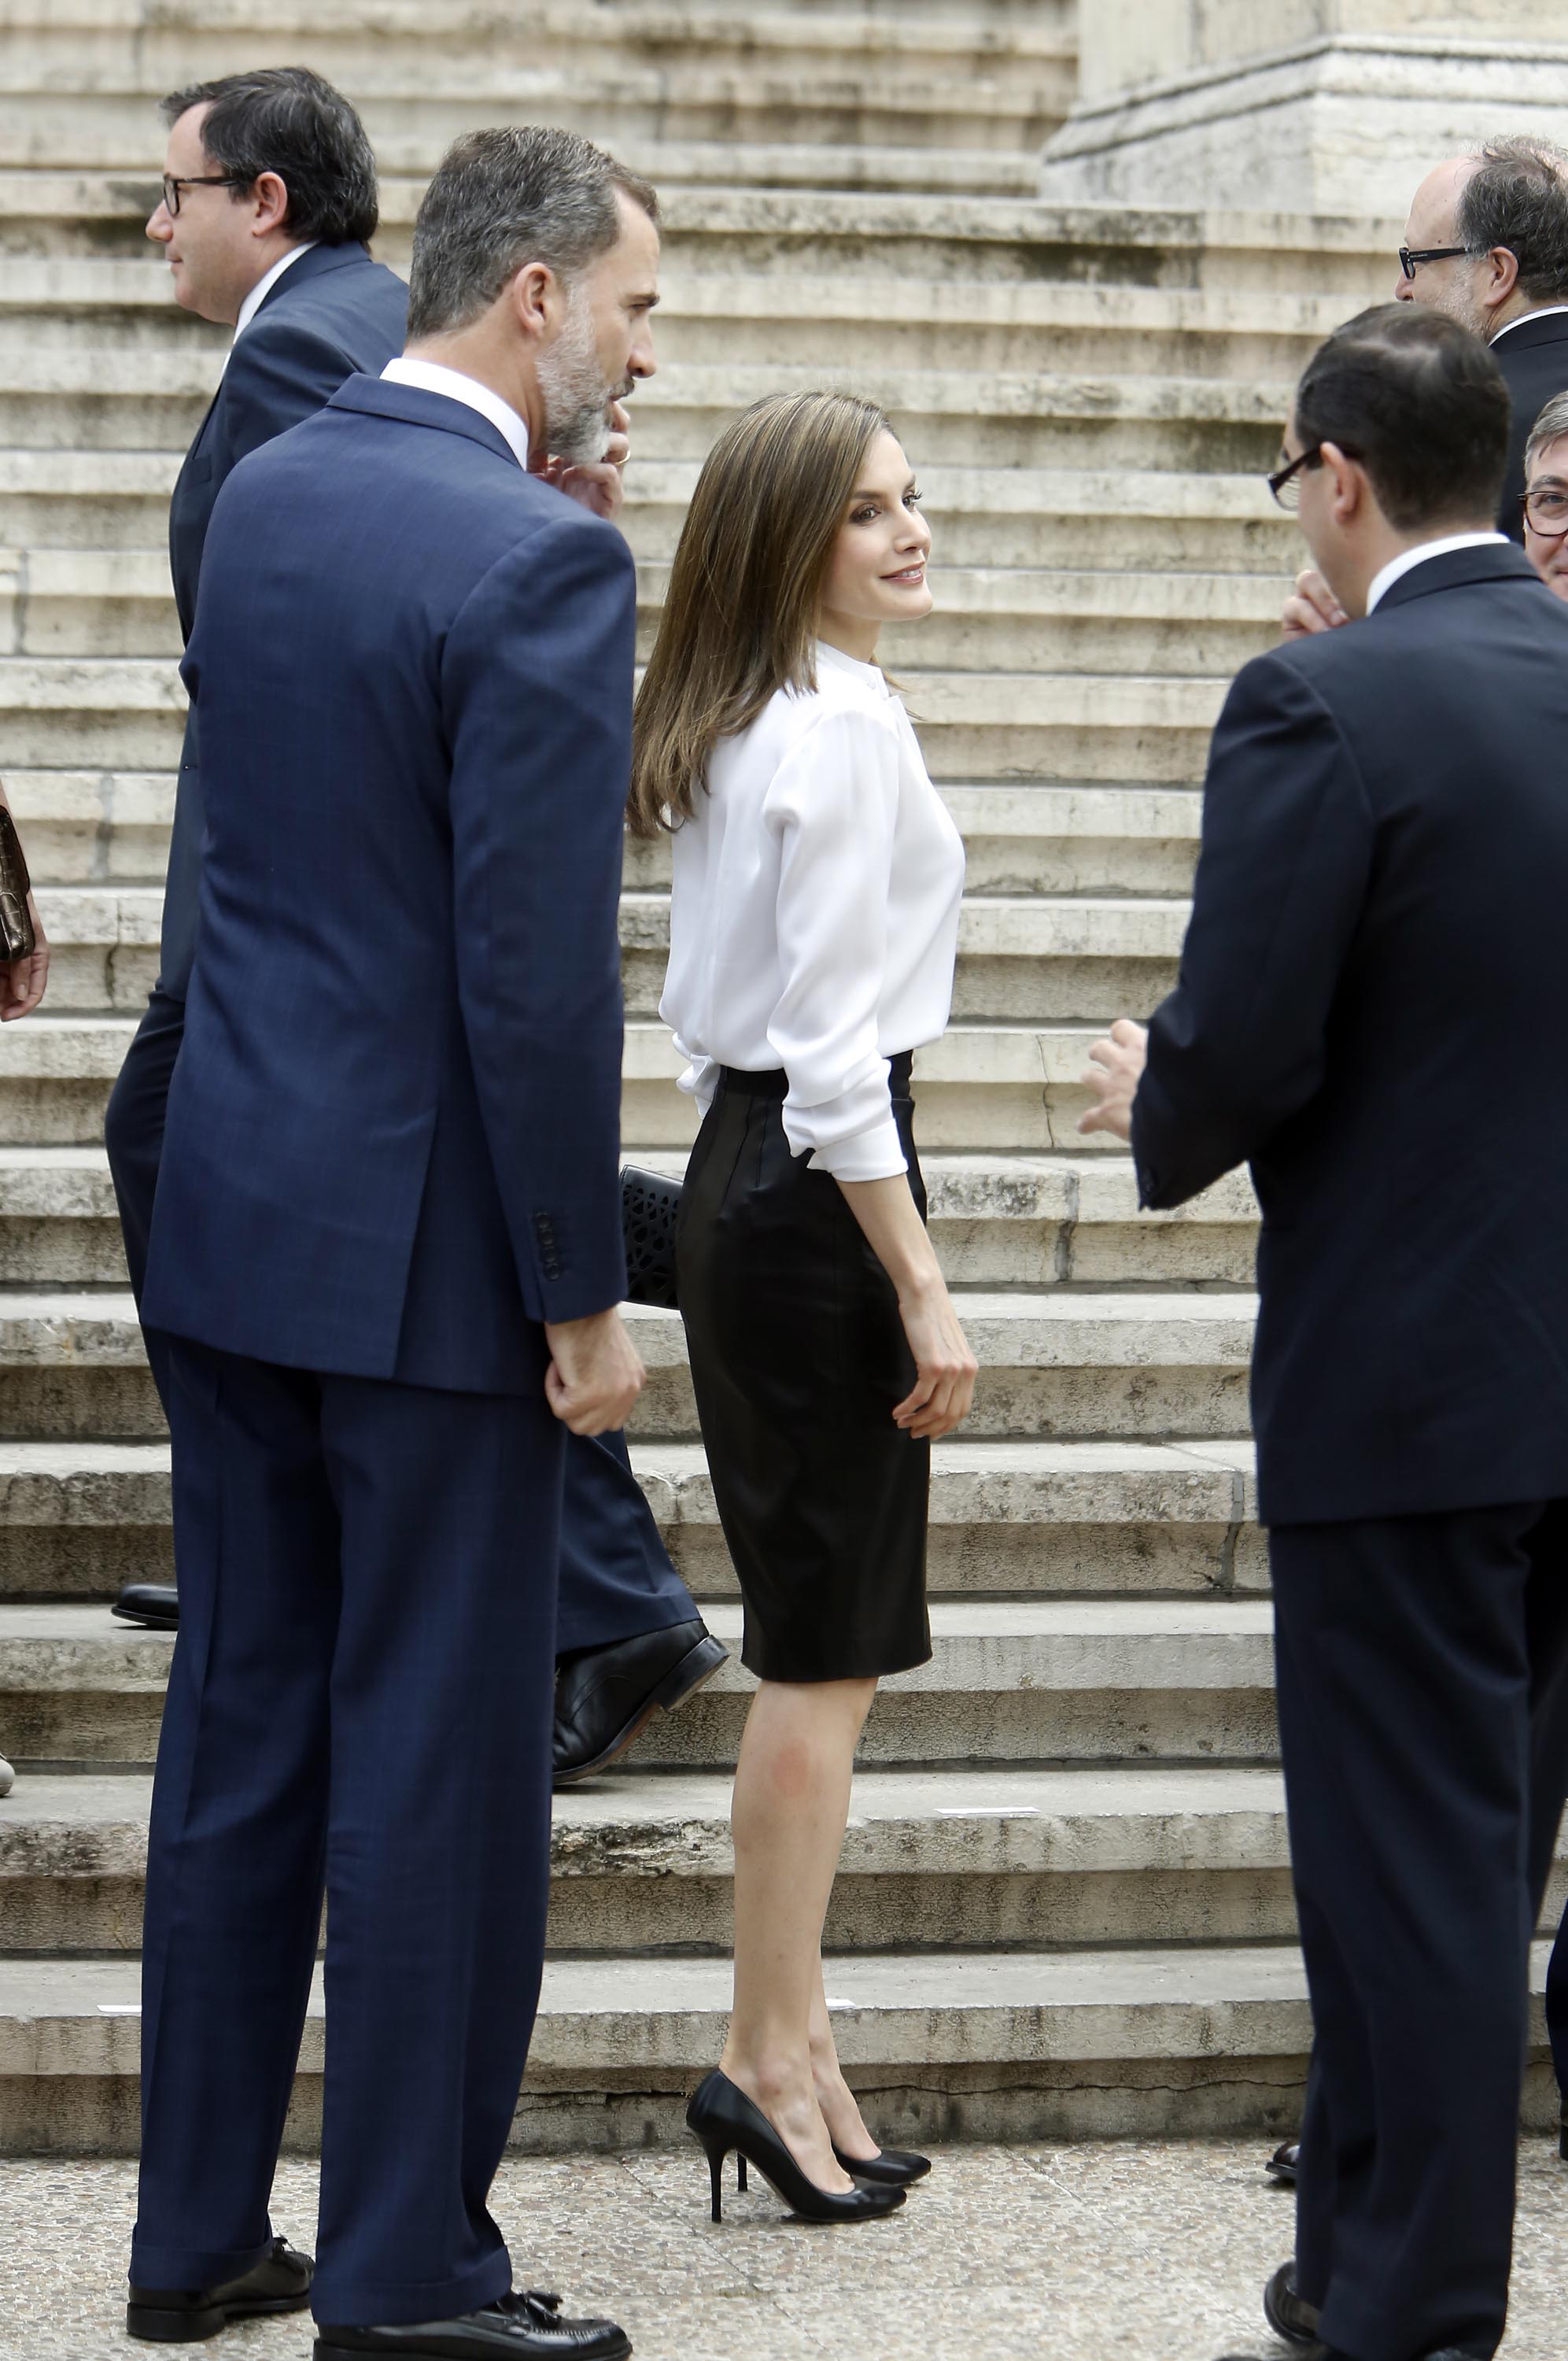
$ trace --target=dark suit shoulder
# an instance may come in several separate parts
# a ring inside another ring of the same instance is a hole
[[[371,504],[398,558],[399,580],[422,596],[441,585],[439,602],[454,617],[492,577],[499,592],[511,566],[524,573],[543,558],[550,574],[591,572],[607,581],[635,572],[630,552],[619,529],[524,470],[494,443],[330,404],[258,448],[234,469],[214,517],[214,533],[229,551],[249,550],[276,533],[286,536],[308,515],[317,532],[330,533],[338,517],[356,543],[365,543],[364,518]]]
[[[1235,675],[1226,702],[1227,712],[1234,708],[1278,708],[1304,719],[1314,714],[1325,719],[1332,719],[1332,697],[1324,691],[1338,669],[1332,656],[1326,661],[1322,653],[1332,640],[1346,636],[1342,632],[1288,641],[1250,659]]]
[[[329,355],[341,365],[330,390],[372,360],[378,368],[402,346],[409,291],[398,275],[366,256],[353,264],[291,284],[298,271],[286,275],[271,302],[263,305],[235,346],[230,367],[311,346]]]

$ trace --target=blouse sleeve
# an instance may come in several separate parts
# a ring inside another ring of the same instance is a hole
[[[869,710],[831,708],[782,766],[767,791],[762,817],[780,841],[777,933],[781,992],[768,1031],[770,1042],[789,1080],[782,1117],[792,1153],[812,1150],[811,1164],[848,1181],[893,1177],[908,1169],[890,1105],[887,1066],[879,1050],[879,1012],[884,980],[889,894],[899,792],[899,752],[894,731]]]
[[[692,1051],[677,1032],[673,1033],[674,1045],[678,1055],[686,1061],[685,1070],[677,1079],[677,1088],[695,1098],[702,1115],[706,1115],[716,1093],[718,1071],[718,1060]]]

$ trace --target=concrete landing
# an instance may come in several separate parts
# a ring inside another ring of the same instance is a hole
[[[1290,2247],[1292,2204],[1266,2180],[1257,2142],[1228,2141],[937,2149],[935,2173],[893,2220],[847,2233],[788,2223],[769,2191],[728,2197],[722,2227],[707,2222],[707,2171],[696,2146],[669,2152],[508,2160],[496,2184],[493,2208],[510,2245],[517,2281],[561,2290],[571,2311],[610,2312],[627,2328],[643,2361],[1213,2361],[1227,2353],[1288,2361],[1261,2321],[1259,2289]],[[6,2236],[0,2253],[0,2361],[124,2361],[123,2276],[136,2196],[134,2164],[10,2161],[5,2164]],[[1563,2286],[1568,2283],[1568,2173],[1545,2138],[1522,2145],[1512,2325],[1499,2361],[1562,2361]],[[308,2318],[247,2325],[226,2341],[248,2361],[302,2361],[310,2347]],[[290,2160],[280,2169],[274,2224],[308,2246],[315,2213],[315,2166]]]

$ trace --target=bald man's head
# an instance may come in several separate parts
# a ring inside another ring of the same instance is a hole
[[[1411,255],[1428,255],[1395,290],[1399,299],[1425,303],[1488,340],[1513,320],[1542,306],[1568,301],[1568,154],[1545,141],[1523,135],[1491,140],[1471,156],[1450,159],[1427,175],[1416,192],[1407,223],[1405,247]]]
[[[1480,335],[1488,332],[1475,288],[1474,258],[1464,252],[1443,251],[1465,246],[1458,225],[1463,193],[1476,170],[1478,159],[1468,157],[1451,159],[1434,169],[1422,181],[1414,194],[1406,224],[1404,247],[1410,255],[1431,255],[1435,258],[1416,263],[1414,278],[1400,277],[1395,291],[1398,300],[1422,302]]]

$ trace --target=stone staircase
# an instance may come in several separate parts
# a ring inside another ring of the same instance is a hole
[[[778,384],[849,381],[888,404],[920,472],[936,537],[938,613],[885,648],[970,850],[955,1025],[916,1076],[936,1235],[984,1369],[970,1425],[935,1455],[932,1664],[886,1686],[871,1720],[828,1941],[841,2051],[888,2137],[1289,2127],[1308,2041],[1274,1740],[1266,1564],[1245,1436],[1253,1203],[1237,1177],[1175,1216],[1140,1216],[1127,1159],[1075,1134],[1086,1045],[1117,1012],[1146,1013],[1172,980],[1185,918],[1206,737],[1230,672],[1269,641],[1295,540],[1264,490],[1293,370],[1323,330],[1384,288],[1395,234],[1373,224],[1064,209],[1030,203],[1035,151],[1071,95],[1071,12],[1020,0],[825,0],[477,6],[459,0],[328,0],[269,28],[269,53],[316,62],[360,101],[389,172],[383,257],[403,262],[421,177],[455,129],[510,114],[581,124],[661,181],[669,215],[658,379],[637,395],[628,516],[651,631],[696,464],[729,411]],[[170,1642],[112,1622],[104,1605],[122,1578],[170,1572],[168,1454],[131,1308],[100,1137],[105,1097],[151,979],[181,708],[163,540],[168,490],[214,382],[221,335],[179,315],[139,229],[159,154],[160,90],[261,55],[235,0],[0,0],[0,756],[37,875],[56,958],[46,1015],[0,1033],[0,1741],[19,1769],[0,1817],[0,2149],[84,2153],[136,2145],[137,1958],[147,1799]],[[728,1992],[728,1781],[749,1685],[733,1665],[619,1772],[557,1802],[552,1962],[516,2136],[532,2147],[630,2144],[675,2136],[685,2092],[718,2053]],[[740,1625],[674,1320],[635,1314],[651,1378],[633,1436],[637,1466],[681,1567],[723,1635]],[[624,904],[627,1147],[676,1171],[690,1137],[672,1049],[653,1014],[667,926],[663,848],[631,848]],[[296,2102],[295,2136],[313,2136],[321,2029],[313,2016]]]

